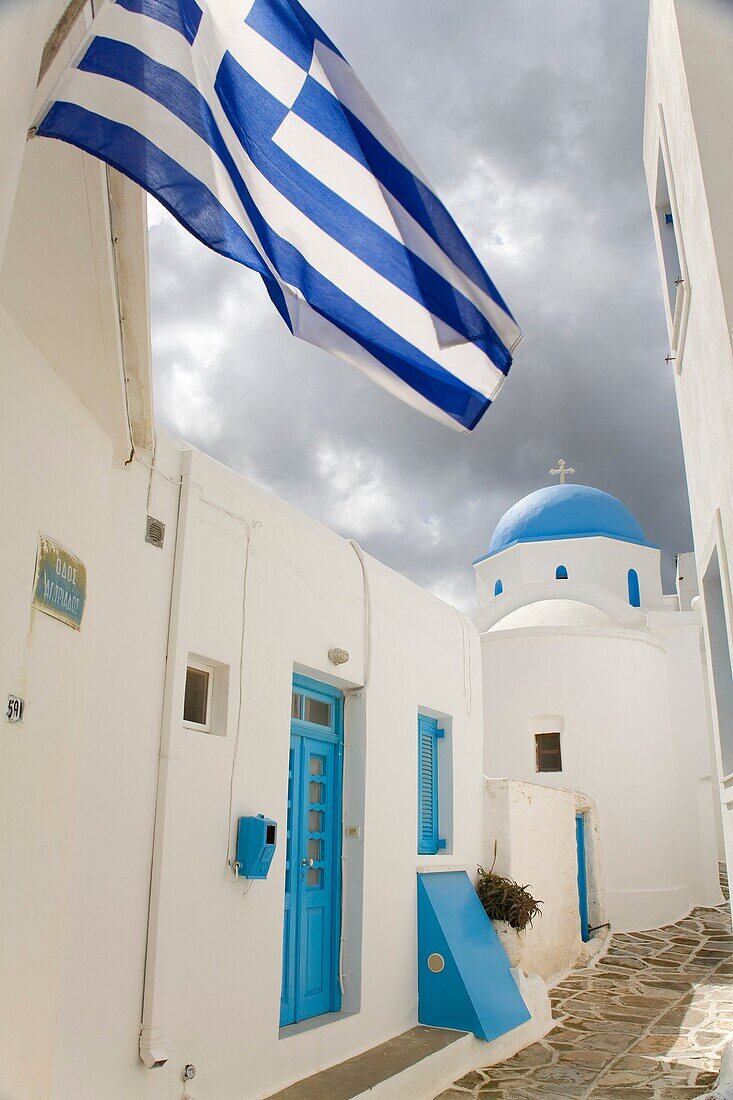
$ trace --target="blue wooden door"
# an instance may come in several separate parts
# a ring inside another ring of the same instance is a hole
[[[340,993],[338,975],[340,924],[341,748],[341,699],[322,685],[307,688],[302,685],[314,682],[297,678],[294,687],[289,759],[287,835],[281,1026],[340,1009]]]
[[[576,840],[578,869],[577,876],[581,930],[582,941],[587,943],[590,937],[589,932],[586,856],[585,831],[585,816],[580,812],[576,817]]]

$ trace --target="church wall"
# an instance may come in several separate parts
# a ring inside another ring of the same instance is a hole
[[[496,594],[495,590],[496,582],[500,580],[503,591],[508,591],[522,583],[521,561],[518,548],[515,547],[474,563],[477,587],[477,598],[476,605],[479,609],[488,601],[494,598]]]
[[[661,266],[662,254],[656,210],[660,148],[670,190],[686,295],[674,372],[692,516],[698,574],[701,584],[708,650],[717,642],[711,627],[715,609],[706,607],[705,573],[717,552],[722,582],[709,590],[707,599],[719,599],[727,622],[727,637],[720,642],[733,651],[733,597],[730,584],[730,562],[733,544],[733,455],[730,444],[730,427],[733,416],[733,355],[730,333],[733,304],[733,223],[729,199],[731,162],[730,117],[722,105],[730,100],[732,88],[730,52],[733,47],[733,22],[728,5],[712,0],[653,0],[650,11],[644,144],[644,159]],[[733,778],[726,778],[720,755],[720,739],[731,739],[728,717],[722,716],[716,724],[718,761],[723,776],[722,793],[729,860],[733,859]],[[666,305],[667,320],[672,340],[672,315]],[[708,662],[711,673],[711,698],[716,699],[712,679],[713,661]],[[721,689],[730,692],[729,681]]]
[[[630,632],[565,630],[534,635],[531,630],[493,631],[482,636],[486,730],[485,771],[492,774],[583,792],[596,802],[609,917],[615,930],[655,927],[678,918],[696,901],[697,863],[704,857],[698,847],[693,853],[684,838],[697,830],[697,775],[688,776],[678,756],[669,702],[667,651],[660,643]],[[548,729],[561,724],[562,772],[538,774],[535,769],[534,731]]]
[[[519,544],[490,557],[476,565],[479,607],[493,597],[495,581],[501,577],[504,593],[519,585],[554,580],[558,566],[566,566],[569,581],[595,582],[628,603],[628,570],[634,568],[638,573],[642,607],[662,607],[663,603],[659,566],[659,550],[608,538],[571,538]]]

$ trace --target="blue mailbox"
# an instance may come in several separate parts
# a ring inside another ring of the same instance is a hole
[[[276,847],[277,829],[276,822],[261,815],[240,818],[238,824],[236,863],[237,861],[237,875],[251,879],[266,879]]]

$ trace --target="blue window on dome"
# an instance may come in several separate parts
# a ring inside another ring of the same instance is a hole
[[[629,604],[634,607],[640,607],[640,591],[638,575],[634,569],[630,569],[627,574],[628,592]]]
[[[568,579],[568,573],[567,569],[563,564],[557,567],[555,575],[556,579]]]
[[[494,590],[494,596],[497,596],[503,593],[503,586],[502,582],[499,578],[495,583]]]

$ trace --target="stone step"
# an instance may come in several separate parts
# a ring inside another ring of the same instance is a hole
[[[417,1026],[359,1055],[293,1084],[270,1096],[266,1100],[359,1100],[368,1096],[369,1100],[408,1100],[413,1097],[433,1095],[451,1081],[451,1052],[459,1054],[455,1044],[474,1039],[461,1032]],[[430,1091],[430,1080],[435,1081],[435,1092]]]

